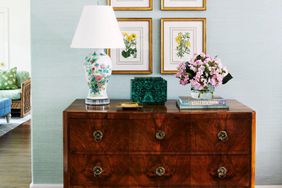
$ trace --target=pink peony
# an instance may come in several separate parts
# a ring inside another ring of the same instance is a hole
[[[191,85],[194,89],[198,90],[202,90],[204,88],[202,86],[199,82],[195,80],[191,80]]]

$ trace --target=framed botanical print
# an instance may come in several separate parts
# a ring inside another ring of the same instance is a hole
[[[161,10],[195,10],[197,11],[206,10],[206,0],[161,0]]]
[[[162,18],[161,21],[161,74],[175,74],[177,71],[177,67],[180,62],[186,61],[190,60],[192,56],[196,53],[200,53],[202,52],[206,53],[206,18]]]
[[[125,49],[112,49],[108,51],[110,56],[111,56],[113,68],[113,74],[152,74],[152,18],[118,18],[118,20],[123,37],[125,45]]]
[[[153,8],[153,0],[108,0],[108,4],[112,6],[115,9],[113,10],[123,11],[140,10],[144,10],[142,11],[148,10],[152,10]]]

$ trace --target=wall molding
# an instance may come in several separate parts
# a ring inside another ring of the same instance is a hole
[[[2,8],[1,6],[0,11],[0,16],[2,21],[0,23],[0,33],[4,34],[0,36],[0,41],[4,42],[0,44],[0,50],[3,51],[1,56],[1,53],[0,56],[0,68],[2,69],[6,69],[10,68],[9,63],[9,9],[5,7],[6,8]],[[2,64],[3,62],[3,66]]]
[[[63,188],[63,184],[30,184],[30,188]],[[282,185],[257,185],[254,187],[259,188],[282,188]]]
[[[30,186],[30,188],[63,188],[63,184],[35,184],[31,183]]]

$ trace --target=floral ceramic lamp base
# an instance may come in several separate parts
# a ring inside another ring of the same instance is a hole
[[[89,92],[87,98],[85,99],[85,103],[89,105],[106,105],[110,103],[110,99],[108,98],[107,91],[107,87],[112,71],[112,66],[110,57],[106,54],[104,50],[95,50],[94,52],[85,58],[84,67],[85,67],[86,75],[86,79],[88,83],[89,88]]]

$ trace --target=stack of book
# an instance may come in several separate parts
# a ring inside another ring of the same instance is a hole
[[[220,97],[214,97],[214,98],[209,100],[205,100],[193,99],[192,97],[186,96],[180,96],[178,100],[177,101],[177,105],[180,110],[200,109],[228,109],[229,107],[226,100]]]

